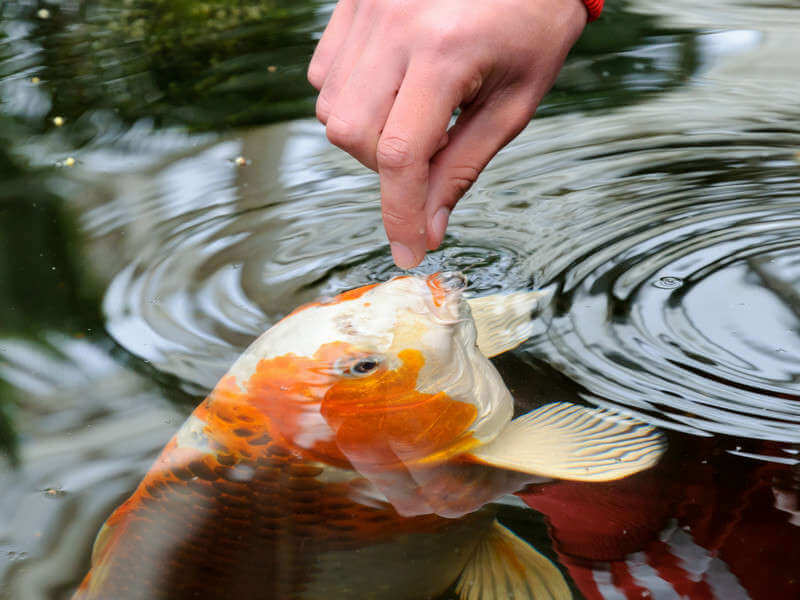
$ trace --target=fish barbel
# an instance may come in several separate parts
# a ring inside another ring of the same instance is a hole
[[[512,420],[513,399],[488,357],[514,347],[530,335],[530,312],[538,297],[535,291],[465,300],[463,275],[443,272],[428,277],[403,276],[298,308],[257,339],[238,359],[163,450],[132,496],[112,513],[97,536],[89,570],[74,600],[203,599],[420,599],[441,596],[455,581],[460,598],[570,598],[569,588],[557,568],[533,548],[497,523],[487,504],[532,482],[553,478],[602,481],[623,477],[653,465],[664,450],[662,436],[652,427],[609,412],[556,402]]]

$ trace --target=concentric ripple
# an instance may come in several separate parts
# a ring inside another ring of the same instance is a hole
[[[583,252],[557,276],[560,286],[547,334],[536,341],[533,352],[558,363],[560,368],[589,389],[598,403],[636,407],[664,425],[697,433],[714,432],[764,439],[794,441],[800,439],[800,245],[800,170],[787,153],[750,161],[750,170],[735,162],[702,161],[704,171],[693,175],[685,163],[670,165],[695,181],[675,199],[662,195],[658,204],[650,201],[640,178],[671,171],[665,165],[632,173],[641,200],[626,203],[629,213],[616,232],[593,240],[588,235],[581,238]],[[708,156],[731,149],[705,146],[703,152]],[[597,234],[597,222],[585,230]]]
[[[422,272],[454,267],[466,271],[476,293],[544,286],[557,290],[541,318],[543,332],[521,350],[552,365],[583,386],[587,402],[637,413],[648,421],[687,432],[789,442],[800,442],[800,179],[797,78],[776,69],[757,81],[739,76],[748,63],[735,54],[686,89],[604,114],[565,114],[535,121],[491,166],[454,214],[444,245],[421,265]],[[308,120],[249,131],[238,137],[214,141],[158,166],[107,184],[110,198],[85,215],[85,227],[96,240],[97,264],[106,262],[113,279],[104,301],[109,332],[122,346],[157,369],[204,387],[211,386],[253,337],[301,303],[396,274],[380,222],[378,178],[326,143],[322,128]],[[768,39],[730,32],[726,39],[766,40],[749,52],[776,63],[790,60]],[[106,257],[123,248],[118,264]],[[92,165],[102,164],[101,157],[88,158]]]
[[[164,165],[155,176],[149,171],[140,178],[126,179],[108,192],[117,198],[99,206],[85,215],[85,227],[94,235],[98,263],[123,247],[122,267],[108,266],[114,275],[104,300],[108,331],[128,350],[164,372],[203,387],[212,386],[246,345],[256,336],[301,303],[400,274],[392,262],[381,223],[376,179],[345,161],[327,146],[319,126],[301,122],[255,130],[239,140],[222,140]],[[476,235],[463,244],[452,239],[440,250],[430,255],[420,269],[427,272],[448,268],[458,268],[469,274],[473,292],[497,291],[515,282],[517,287],[529,286],[524,274],[525,257],[513,243]],[[472,220],[463,221],[455,231],[468,231],[486,225],[478,208]],[[278,169],[270,165],[270,144],[283,155]],[[241,167],[233,158],[245,153],[251,163]],[[270,179],[278,171],[281,178]]]

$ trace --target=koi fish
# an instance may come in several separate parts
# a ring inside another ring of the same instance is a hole
[[[94,542],[90,570],[74,596],[75,600],[227,598],[270,599],[417,599],[439,597],[456,582],[459,598],[570,598],[569,588],[559,570],[545,557],[496,521],[489,503],[528,484],[552,478],[597,481],[620,478],[653,466],[663,451],[663,438],[654,428],[612,413],[563,403],[551,404],[512,420],[513,399],[488,357],[512,348],[530,335],[530,310],[539,296],[530,292],[465,300],[465,277],[455,272],[424,277],[406,276],[349,291],[329,300],[300,307],[263,334],[247,349],[166,446],[132,496],[107,519]]]

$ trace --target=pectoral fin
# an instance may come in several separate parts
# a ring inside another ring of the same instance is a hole
[[[652,426],[605,409],[594,409],[562,402],[543,406],[510,422],[493,441],[474,450],[470,456],[480,462],[507,469],[560,479],[580,481],[608,481],[628,476],[654,465],[663,453],[666,445],[663,435]]]
[[[570,600],[572,596],[568,586],[561,573],[548,559],[510,531],[495,521],[490,531],[478,545],[459,578],[456,589],[460,600],[479,600],[512,598],[516,600]]]
[[[547,296],[545,292],[533,291],[521,291],[508,294],[499,294],[467,299],[477,330],[477,344],[484,356],[491,357],[509,351],[528,339],[534,333],[534,322],[532,315],[541,299]]]

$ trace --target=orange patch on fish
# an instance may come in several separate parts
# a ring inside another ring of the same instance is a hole
[[[338,302],[358,299],[365,294],[365,293],[379,285],[378,283],[374,283],[341,293],[334,297],[334,302]]]
[[[326,436],[324,430],[306,444],[297,444],[314,424],[318,428],[323,425],[319,407],[324,395],[335,379],[334,366],[336,359],[351,348],[348,344],[341,342],[322,345],[313,358],[296,356],[292,354],[259,361],[253,374],[243,385],[244,390],[234,383],[235,389],[230,392],[237,394],[241,401],[258,411],[264,421],[264,427],[271,437],[300,452],[307,457],[337,466],[349,466],[348,461],[338,449],[332,434]]]
[[[341,293],[328,300],[320,301],[315,301],[307,303],[296,308],[286,316],[291,316],[308,308],[318,306],[337,304],[341,302],[355,300],[359,298],[369,291],[381,284],[379,283],[373,283],[350,290]],[[397,278],[399,279],[407,276],[402,276]]]
[[[435,305],[438,307],[442,306],[447,296],[448,291],[442,287],[440,278],[439,277],[440,273],[438,272],[426,277],[426,282],[431,294]]]
[[[242,391],[235,383],[219,384],[217,392],[237,395],[266,416],[265,426],[272,437],[285,443],[307,457],[340,467],[351,466],[352,461],[364,462],[376,467],[392,469],[409,463],[436,462],[465,451],[478,443],[468,432],[477,415],[477,409],[471,404],[455,400],[444,393],[423,393],[416,390],[418,374],[425,362],[422,353],[416,350],[403,350],[398,355],[403,364],[395,370],[380,369],[367,377],[349,376],[343,373],[348,364],[362,358],[364,354],[343,341],[322,345],[312,358],[289,355],[261,360]],[[316,418],[319,432],[315,438],[302,438]],[[325,436],[324,423],[330,428],[330,436]]]
[[[424,363],[424,356],[417,350],[408,349],[397,353],[403,364],[395,370],[383,370],[364,377],[339,379],[326,393],[320,411],[335,432],[337,445],[351,461],[376,467],[395,468],[424,461],[434,455],[443,460],[470,447],[474,442],[469,430],[477,415],[477,408],[471,404],[455,400],[445,393],[423,393],[416,389],[418,374]]]
[[[393,508],[365,506],[351,499],[358,494],[358,479],[327,482],[317,479],[325,467],[307,461],[303,452],[266,433],[278,430],[263,408],[278,414],[283,406],[273,394],[278,390],[313,399],[318,391],[288,380],[295,367],[316,365],[310,383],[318,385],[331,380],[321,376],[320,366],[341,355],[344,348],[334,344],[322,349],[316,359],[290,357],[262,361],[244,390],[232,376],[224,377],[190,417],[189,435],[184,428],[168,443],[134,494],[109,517],[93,554],[92,567],[78,590],[77,598],[124,598],[131,585],[148,586],[140,597],[161,598],[185,598],[187,589],[203,590],[202,597],[227,598],[231,589],[254,590],[270,581],[267,598],[293,597],[305,585],[314,555],[305,544],[312,539],[314,552],[353,551],[369,544],[411,533],[434,533],[461,524],[430,514],[411,519],[399,517]],[[262,379],[284,373],[270,386]],[[484,522],[488,516],[475,514],[475,521]],[[166,563],[162,552],[170,553]],[[224,571],[217,569],[226,560]]]

